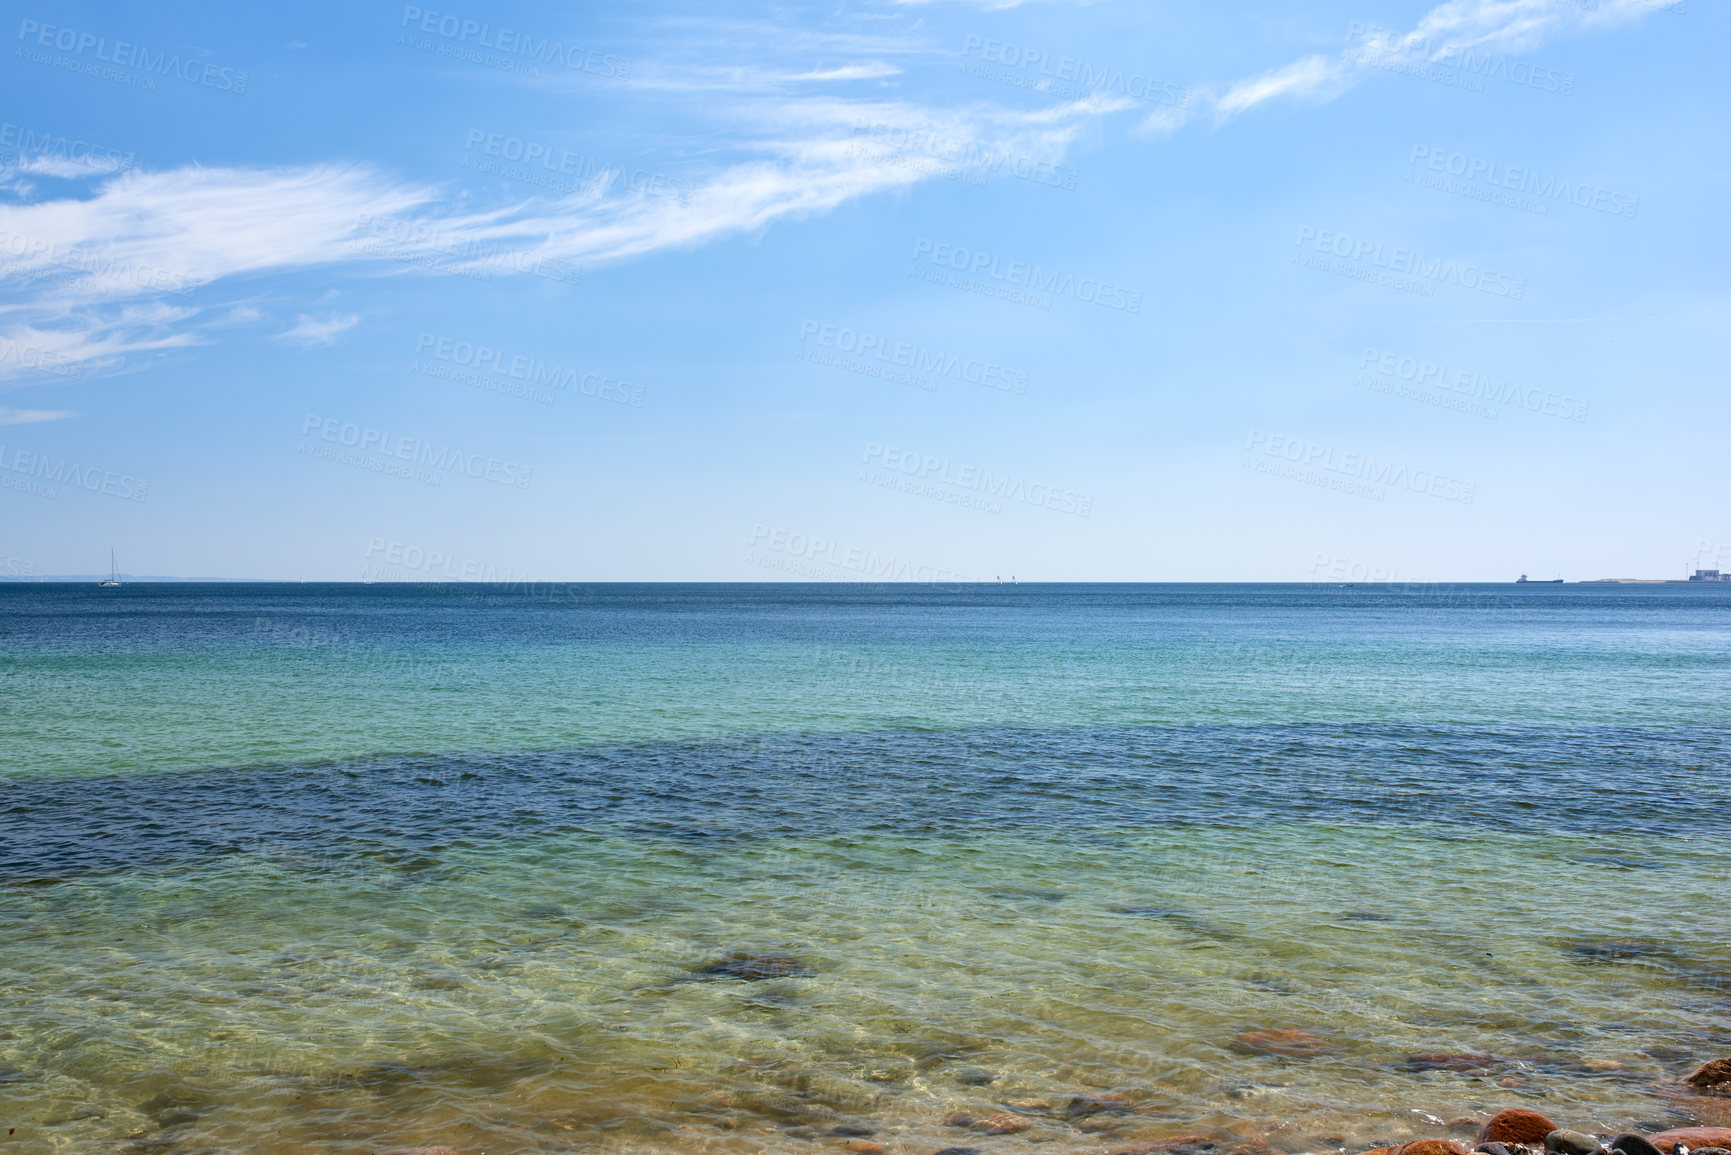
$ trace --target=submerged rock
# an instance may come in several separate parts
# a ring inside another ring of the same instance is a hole
[[[1133,1101],[1124,1096],[1111,1093],[1101,1093],[1074,1096],[1064,1109],[1064,1114],[1071,1119],[1101,1114],[1129,1114],[1136,1109]]]
[[[1240,1046],[1254,1051],[1291,1057],[1313,1057],[1325,1050],[1326,1042],[1322,1037],[1304,1030],[1284,1029],[1280,1030],[1261,1030],[1245,1032],[1237,1036],[1237,1042]]]
[[[751,981],[809,975],[811,971],[790,955],[773,953],[763,954],[736,952],[723,959],[699,967],[694,972],[698,977],[730,978]]]
[[[1423,1071],[1440,1070],[1471,1073],[1485,1073],[1505,1063],[1504,1059],[1497,1056],[1485,1054],[1446,1052],[1423,1052],[1409,1055],[1403,1064],[1408,1071]]]
[[[1542,1146],[1546,1136],[1558,1128],[1553,1122],[1538,1112],[1522,1108],[1510,1108],[1498,1113],[1487,1122],[1478,1137],[1479,1144],[1494,1142],[1508,1145],[1519,1144],[1531,1146]]]
[[[1567,1129],[1557,1129],[1547,1134],[1544,1141],[1545,1151],[1551,1155],[1599,1155],[1603,1148],[1599,1141],[1593,1136]]]
[[[1501,1142],[1485,1142],[1477,1145],[1475,1151],[1484,1153],[1484,1155],[1512,1155],[1510,1149]]]
[[[970,1126],[970,1130],[992,1135],[1001,1135],[1017,1133],[1028,1129],[1031,1125],[1028,1121],[1015,1114],[1001,1112],[973,1122]]]
[[[1217,1146],[1215,1141],[1205,1136],[1190,1135],[1142,1143],[1108,1152],[1107,1155],[1200,1155],[1214,1150]]]
[[[1705,1063],[1683,1080],[1687,1084],[1699,1092],[1731,1095],[1731,1059],[1720,1058]]]

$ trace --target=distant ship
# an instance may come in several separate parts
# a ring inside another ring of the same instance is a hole
[[[119,587],[123,584],[119,579],[113,550],[111,548],[111,572],[108,579],[97,583],[99,587],[104,588]]]
[[[1565,580],[1561,578],[1551,579],[1529,579],[1527,575],[1522,573],[1515,584],[1560,584]]]

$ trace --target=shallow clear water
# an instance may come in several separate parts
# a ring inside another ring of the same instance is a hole
[[[1671,1083],[1698,1060],[1731,1052],[1731,715],[1731,593],[1699,588],[907,587],[124,587],[0,586],[0,1103],[15,1150],[355,1151],[434,1142],[465,1150],[824,1150],[859,1128],[890,1150],[1111,1150],[1144,1139],[1205,1134],[1227,1151],[1320,1151],[1442,1131],[1428,1120],[1523,1104],[1590,1131],[1702,1115]],[[785,956],[795,972],[754,981],[700,970],[737,952]],[[943,1122],[1007,1111],[1029,1128],[997,1137]],[[1076,1095],[1123,1094],[1136,1111],[1070,1112]]]

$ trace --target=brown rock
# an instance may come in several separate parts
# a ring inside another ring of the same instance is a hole
[[[1467,1151],[1458,1144],[1450,1140],[1436,1139],[1423,1139],[1407,1143],[1397,1148],[1396,1155],[1468,1155]]]
[[[1480,1132],[1477,1140],[1479,1144],[1494,1142],[1506,1144],[1522,1144],[1542,1147],[1546,1135],[1557,1129],[1555,1123],[1537,1112],[1521,1108],[1511,1108],[1500,1112],[1491,1118]]]
[[[1715,1059],[1704,1064],[1684,1079],[1685,1083],[1701,1092],[1731,1094],[1731,1059]]]
[[[1237,1036],[1238,1043],[1254,1051],[1294,1057],[1312,1057],[1320,1053],[1327,1046],[1321,1037],[1305,1030],[1263,1030],[1246,1032]]]
[[[971,1130],[993,1135],[1012,1134],[1029,1129],[1030,1125],[1025,1119],[1010,1113],[999,1113],[977,1121],[971,1125]]]
[[[1648,1140],[1667,1155],[1671,1154],[1678,1143],[1692,1149],[1703,1147],[1731,1147],[1731,1128],[1719,1127],[1691,1127],[1672,1129],[1648,1136]]]
[[[1003,1103],[1007,1108],[1021,1113],[1036,1114],[1050,1113],[1052,1109],[1051,1103],[1045,1100],[1036,1098],[1023,1098],[1025,1099],[1010,1100]]]
[[[1385,1146],[1360,1153],[1362,1155],[1394,1155],[1398,1150],[1398,1146]]]
[[[842,1149],[864,1155],[882,1155],[885,1150],[880,1144],[863,1139],[854,1139],[844,1144]]]

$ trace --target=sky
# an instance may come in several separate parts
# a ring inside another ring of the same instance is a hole
[[[244,579],[578,581],[1441,581],[1678,576],[1731,563],[1726,221],[1729,7],[1706,0],[1268,0],[851,0],[842,4],[347,3],[12,6],[0,112],[0,577],[121,572]]]

